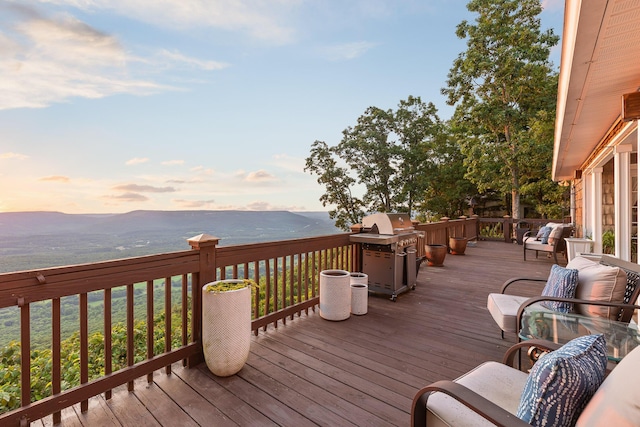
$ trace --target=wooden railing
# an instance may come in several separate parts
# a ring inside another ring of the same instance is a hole
[[[242,245],[218,247],[218,238],[202,235],[189,239],[191,250],[96,263],[0,274],[0,309],[16,309],[20,327],[20,407],[0,415],[0,425],[24,425],[53,413],[53,423],[60,422],[60,410],[80,402],[82,412],[88,410],[88,398],[103,393],[108,400],[113,388],[126,383],[132,391],[135,379],[145,376],[150,383],[154,372],[163,368],[168,375],[173,363],[181,361],[186,366],[192,367],[203,360],[201,344],[201,287],[207,283],[224,278],[249,278],[259,284],[253,309],[252,330],[256,334],[270,324],[274,326],[314,309],[319,302],[319,272],[325,269],[343,269],[349,271],[360,271],[361,261],[359,246],[350,242],[348,233],[327,236]],[[31,403],[31,372],[39,367],[32,366],[31,309],[36,304],[49,304],[51,312],[51,396]],[[77,298],[79,325],[79,383],[63,390],[61,344],[61,298]],[[417,244],[418,256],[424,255],[424,243],[447,242],[449,236],[478,238],[478,219],[473,217],[415,226],[425,234]],[[97,298],[101,300],[103,342],[101,349],[104,355],[104,373],[97,374],[90,372],[89,311],[96,309],[92,302]],[[112,334],[116,323],[112,317],[114,297],[124,287],[126,297],[126,350],[124,360],[114,360],[113,349],[115,340]],[[164,347],[158,352],[153,326],[163,317]],[[134,342],[140,321],[144,321],[144,351]],[[157,291],[160,295],[161,304],[153,303]]]
[[[88,409],[88,398],[104,392],[110,399],[110,390],[125,383],[132,390],[135,379],[146,375],[152,382],[152,373],[162,368],[170,374],[171,364],[182,360],[186,367],[202,362],[201,341],[201,288],[205,284],[218,279],[243,277],[254,279],[265,293],[262,299],[258,288],[251,329],[256,333],[270,323],[275,324],[318,305],[319,271],[334,268],[357,271],[359,263],[358,255],[349,240],[349,233],[328,236],[235,246],[217,247],[218,238],[201,235],[188,240],[193,250],[105,262],[21,272],[0,274],[0,308],[18,307],[20,327],[20,391],[21,408],[0,415],[0,425],[21,425],[54,413],[54,422],[60,422],[60,409],[79,403],[83,412]],[[31,403],[31,372],[35,367],[31,365],[31,305],[43,303],[51,304],[51,396]],[[67,390],[62,390],[61,329],[61,298],[77,295],[79,316],[79,384]],[[90,379],[89,350],[89,295],[95,300],[95,292],[102,292],[104,348],[104,375]],[[114,326],[112,315],[113,289],[126,287],[126,367],[114,370],[112,330]],[[163,288],[164,328],[164,350],[154,354],[154,325],[159,315],[154,308],[154,289]],[[142,300],[146,333],[144,354],[137,354],[134,340],[137,321],[134,311],[135,300]],[[170,313],[177,307],[180,313],[178,333],[180,345],[172,348],[173,337],[176,333]],[[171,290],[177,283],[179,290],[178,302]]]

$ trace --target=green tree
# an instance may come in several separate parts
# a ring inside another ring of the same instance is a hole
[[[430,155],[429,169],[423,171],[423,176],[426,180],[424,196],[417,207],[421,213],[420,219],[426,220],[433,220],[443,216],[456,217],[466,214],[471,197],[478,193],[475,185],[465,178],[466,168],[464,164],[464,157],[457,141],[453,136],[451,130],[447,127],[439,136]]]
[[[335,224],[347,230],[350,225],[360,222],[365,211],[375,211],[384,212],[403,211],[411,214],[424,196],[426,187],[429,183],[427,171],[431,170],[433,149],[443,129],[443,125],[433,104],[422,102],[420,98],[411,96],[400,102],[396,111],[370,107],[358,119],[357,124],[344,130],[341,142],[336,147],[328,147],[325,142],[317,141],[313,144],[310,157],[306,159],[306,170],[319,176],[318,183],[325,185],[326,192],[320,199],[324,205],[331,204],[336,208],[329,214],[339,220]],[[363,192],[361,199],[353,195],[357,188]],[[338,161],[342,162],[348,167],[338,167]]]
[[[457,106],[453,117],[461,133],[460,140],[469,179],[477,185],[480,191],[495,190],[511,195],[511,213],[514,218],[520,217],[520,194],[529,172],[535,170],[529,163],[529,156],[538,145],[552,144],[552,140],[540,141],[532,139],[532,124],[541,118],[539,111],[553,112],[555,102],[557,77],[549,60],[549,51],[559,40],[552,30],[541,32],[539,15],[542,10],[540,0],[471,0],[467,6],[468,10],[478,14],[474,24],[464,21],[459,24],[456,31],[458,38],[467,39],[467,50],[457,57],[448,75],[447,86],[441,90],[448,98],[447,103]]]
[[[329,212],[330,218],[336,220],[336,226],[345,230],[349,230],[350,225],[359,223],[363,215],[363,202],[352,194],[351,186],[355,183],[355,179],[348,174],[348,170],[344,167],[338,166],[336,158],[337,156],[335,147],[329,147],[324,141],[315,141],[312,145],[311,154],[306,160],[305,170],[318,176],[317,182],[325,186],[326,192],[319,198],[324,206],[330,205],[334,207]]]

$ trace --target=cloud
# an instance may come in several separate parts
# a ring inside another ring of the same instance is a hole
[[[184,160],[168,160],[170,161],[165,161],[161,162],[161,164],[167,166],[182,165],[185,163]]]
[[[0,27],[0,44],[3,54],[0,58],[0,91],[3,95],[0,99],[0,109],[25,108],[39,108],[74,97],[99,98],[119,93],[146,95],[168,89],[154,82],[131,78],[126,65],[132,60],[115,37],[101,32],[69,15],[58,16],[52,19],[40,16],[36,11],[25,7],[5,8],[1,12],[16,14],[9,20],[13,25],[9,28]]]
[[[215,201],[213,200],[192,200],[176,199],[171,201],[180,207],[185,209],[202,208],[211,208]]]
[[[166,28],[189,29],[210,27],[247,34],[251,37],[271,43],[281,44],[292,42],[295,30],[283,23],[303,0],[296,0],[155,0],[48,0],[57,4],[75,7],[88,11],[101,10],[108,10],[126,17]]]
[[[213,169],[209,168],[204,168],[206,167],[199,165],[201,166],[197,166],[190,169],[191,172],[196,172],[207,175],[211,175],[215,172]]]
[[[47,176],[49,177],[45,177],[38,179],[41,181],[57,182],[61,182],[66,183],[70,181],[70,180],[68,177],[64,176]]]
[[[360,41],[362,42],[355,42],[325,47],[321,49],[321,54],[326,58],[332,61],[352,60],[365,54],[369,50],[377,45],[374,43]]]
[[[123,185],[120,185],[113,187],[113,190],[120,191],[135,192],[158,193],[168,193],[178,191],[173,187],[156,187],[148,185],[127,184]]]
[[[245,181],[252,182],[264,182],[275,181],[276,177],[266,171],[261,169],[257,171],[248,173],[245,178]]]
[[[165,49],[160,51],[159,57],[164,65],[169,61],[175,64],[188,66],[192,68],[202,69],[207,71],[220,70],[228,67],[230,65],[226,63],[208,60],[203,60],[186,56],[176,51],[169,51]]]
[[[118,195],[111,195],[103,196],[104,199],[108,199],[117,201],[128,202],[144,202],[149,200],[149,198],[141,194],[135,193],[125,193]]]
[[[28,156],[23,154],[11,152],[7,152],[5,153],[0,153],[0,160],[2,160],[7,159],[7,160],[11,159],[24,160],[30,157]]]
[[[133,158],[125,162],[126,165],[135,165],[145,163],[149,161],[149,159],[147,158]]]

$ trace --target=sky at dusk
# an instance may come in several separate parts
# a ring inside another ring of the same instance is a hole
[[[454,59],[467,48],[464,40],[455,37],[455,27],[464,19],[475,19],[466,9],[466,0],[0,0],[0,212],[41,210],[71,213],[118,213],[141,209],[160,210],[216,209],[328,211],[318,200],[325,190],[303,167],[313,142],[320,139],[331,146],[340,143],[343,129],[354,125],[369,106],[392,110],[411,94],[436,105],[440,117],[447,120],[453,111],[440,93]],[[541,26],[562,35],[563,0],[545,0]],[[551,55],[555,67],[559,67],[559,44]]]

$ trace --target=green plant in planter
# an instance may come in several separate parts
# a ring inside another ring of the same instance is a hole
[[[241,289],[247,287],[255,288],[257,285],[254,280],[248,279],[241,279],[242,281],[233,280],[225,281],[221,281],[215,282],[206,286],[205,289],[207,292],[218,293],[235,290]]]
[[[604,232],[602,236],[602,243],[603,253],[608,254],[614,254],[615,248],[615,235],[613,230],[609,230],[605,232]]]

